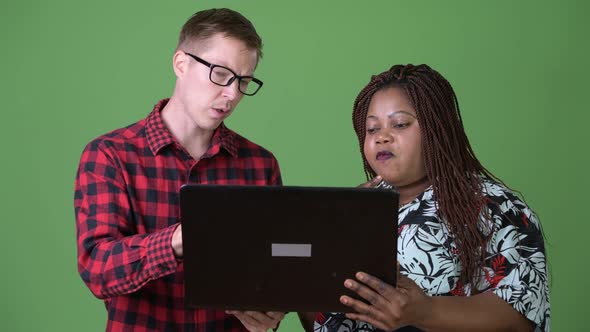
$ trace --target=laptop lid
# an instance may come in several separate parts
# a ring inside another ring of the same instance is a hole
[[[189,184],[180,188],[180,200],[185,276],[185,300],[188,307],[232,310],[345,312],[351,310],[339,302],[340,295],[357,296],[343,286],[345,278],[353,278],[356,271],[365,271],[395,286],[396,269],[398,193],[387,189],[273,186],[204,185]]]

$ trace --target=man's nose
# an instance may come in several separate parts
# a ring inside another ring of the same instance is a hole
[[[238,95],[240,93],[238,88],[239,80],[237,79],[233,79],[233,81],[228,85],[223,88],[223,95],[229,99],[230,100],[231,100],[235,99]]]

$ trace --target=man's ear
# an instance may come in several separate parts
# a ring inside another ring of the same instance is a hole
[[[177,78],[180,78],[184,76],[188,69],[188,67],[189,57],[182,51],[178,50],[174,53],[173,60],[173,69],[175,74]]]

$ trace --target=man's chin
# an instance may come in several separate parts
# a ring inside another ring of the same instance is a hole
[[[203,125],[203,129],[207,130],[212,131],[216,130],[223,122],[223,120],[215,120],[211,121],[204,126]]]

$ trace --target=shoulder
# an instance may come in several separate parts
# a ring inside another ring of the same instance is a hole
[[[482,177],[482,190],[485,196],[490,199],[494,201],[500,201],[508,199],[513,200],[518,199],[517,195],[510,189],[504,185],[500,183],[495,180],[484,177]]]
[[[535,214],[523,200],[512,190],[501,184],[489,179],[484,179],[483,188],[485,195],[488,199],[488,209],[494,229],[486,248],[484,272],[481,277],[480,291],[490,289],[497,295],[538,326],[537,330],[546,330],[549,323],[549,292],[544,239],[539,220]]]
[[[227,129],[231,134],[234,138],[234,144],[236,148],[238,157],[243,158],[260,158],[267,159],[270,161],[276,162],[276,158],[272,152],[266,148],[250,140],[228,128]]]
[[[484,178],[482,182],[482,188],[484,195],[488,200],[488,208],[496,229],[500,228],[504,228],[508,225],[527,232],[539,232],[541,228],[539,220],[535,212],[512,190],[500,183],[491,179]]]
[[[145,132],[145,118],[128,126],[116,129],[92,139],[84,148],[82,153],[81,162],[90,161],[97,161],[103,159],[109,160],[126,159],[125,156],[130,154],[140,153],[146,147]]]
[[[121,128],[116,129],[92,139],[86,146],[84,151],[113,151],[129,149],[129,145],[137,145],[137,140],[145,137],[145,119],[142,120]]]

